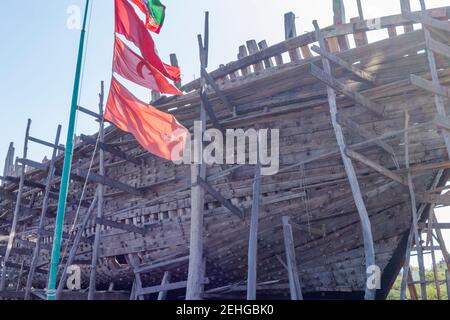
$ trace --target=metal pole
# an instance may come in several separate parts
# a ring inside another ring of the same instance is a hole
[[[90,0],[86,0],[83,24],[81,32],[75,77],[73,91],[70,113],[63,169],[60,188],[57,213],[55,225],[54,238],[52,250],[48,285],[47,300],[55,300],[56,290],[56,283],[59,263],[64,220],[70,176],[73,148],[75,125],[81,78],[81,73],[83,58],[85,34]]]

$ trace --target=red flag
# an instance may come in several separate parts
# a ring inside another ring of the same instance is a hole
[[[111,82],[111,86],[104,116],[105,120],[109,121],[116,125],[119,129],[132,134],[142,146],[149,152],[162,158],[169,160],[181,160],[182,158],[188,134],[188,130],[179,123],[173,115],[160,111],[154,107],[146,104],[138,99],[124,87],[113,77]]]
[[[161,73],[130,49],[129,49],[125,43],[116,36],[115,39],[113,65],[113,71],[117,73],[124,78],[152,90],[156,90],[162,93],[177,95],[182,95],[182,92],[170,83]]]
[[[144,59],[155,68],[161,72],[165,76],[175,81],[180,81],[180,72],[179,68],[168,65],[162,62],[156,52],[155,45],[153,40],[143,21],[139,17],[130,3],[126,0],[115,0],[115,32],[124,35],[127,39],[135,44],[140,50]]]

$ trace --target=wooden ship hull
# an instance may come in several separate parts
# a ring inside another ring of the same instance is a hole
[[[264,176],[261,181],[257,267],[258,298],[290,298],[282,217],[289,216],[292,225],[297,267],[303,294],[305,298],[363,298],[366,282],[364,246],[361,224],[331,123],[326,82],[313,74],[311,65],[324,68],[319,56],[306,57],[305,48],[316,40],[312,32],[259,51],[260,59],[249,42],[250,55],[211,73],[226,101],[210,86],[206,93],[222,128],[259,128],[280,129],[280,172],[272,176]],[[430,80],[430,70],[423,30],[417,30],[369,44],[358,42],[368,25],[353,23],[327,28],[324,32],[334,55],[372,76],[372,81],[362,80],[337,63],[333,65],[333,78],[349,91],[338,90],[339,122],[343,128],[371,223],[376,263],[381,271],[381,287],[377,292],[377,298],[385,298],[402,266],[411,227],[411,201],[406,176],[411,172],[418,205],[425,212],[435,189],[446,184],[449,166],[446,146],[435,121],[437,115],[434,94],[411,83],[411,74]],[[96,147],[105,150],[105,176],[98,174],[99,158],[95,155],[91,172],[87,178],[97,136],[81,137],[75,146],[68,206],[65,221],[62,261],[67,257],[73,239],[100,183],[105,186],[103,221],[91,220],[85,229],[74,263],[82,268],[82,288],[87,286],[91,269],[92,245],[96,227],[101,229],[100,258],[97,270],[97,289],[106,291],[112,282],[116,290],[130,291],[138,273],[147,294],[158,293],[165,272],[171,272],[171,299],[183,298],[188,275],[191,210],[191,169],[189,165],[175,165],[152,156],[143,150],[132,136],[111,126],[106,129],[104,143]],[[245,298],[247,271],[250,213],[253,199],[254,166],[209,166],[207,173],[208,184],[243,214],[230,211],[214,194],[206,193],[204,211],[205,299]],[[27,270],[36,241],[48,164],[22,161],[27,167],[22,205],[14,246],[7,266],[10,271]],[[200,116],[199,81],[183,86],[190,93],[178,98],[161,98],[154,103],[161,110],[172,112],[182,124],[189,128]],[[33,288],[46,288],[56,208],[56,198],[52,196],[46,214],[45,230],[33,284]],[[19,179],[11,173],[1,189],[1,234],[9,234]],[[441,86],[448,86],[450,82],[449,59],[436,57]],[[409,142],[410,170],[405,169],[405,110],[410,115]],[[354,34],[358,47],[338,52],[339,31],[341,37]],[[381,18],[382,27],[389,28],[406,25],[408,20],[400,16]],[[57,159],[52,195],[57,195],[63,158],[61,154]],[[441,20],[448,20],[450,8],[442,8],[431,13]],[[436,40],[449,44],[449,34],[435,32]],[[284,62],[280,55],[288,51],[291,62]],[[295,44],[302,48],[303,58],[293,50]],[[368,102],[381,109],[371,112],[367,107]],[[236,114],[231,114],[224,101],[230,102]],[[18,286],[23,286],[27,278],[23,275]],[[86,178],[89,182],[81,199]]]

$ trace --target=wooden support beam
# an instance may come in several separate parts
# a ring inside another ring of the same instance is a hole
[[[437,85],[432,82],[415,75],[412,74],[410,77],[411,84],[412,84],[425,90],[443,97],[450,99],[450,89],[447,87],[441,85]]]
[[[82,134],[80,137],[81,140],[86,143],[93,146],[97,145],[103,150],[111,154],[129,162],[140,166],[142,165],[142,161],[133,157],[122,151],[118,148],[103,142],[98,141],[93,137]]]
[[[259,210],[260,204],[261,182],[261,165],[259,161],[259,142],[257,149],[258,155],[258,161],[255,167],[255,174],[253,183],[252,198],[252,204],[249,235],[248,255],[247,296],[247,300],[256,300],[257,274],[257,263],[258,241]]]
[[[216,93],[222,102],[227,108],[231,114],[235,114],[235,109],[234,107],[229,100],[223,93],[220,89],[219,87],[214,80],[204,68],[202,68],[201,71],[202,76],[206,81],[206,83],[210,85]]]
[[[170,283],[171,275],[172,274],[168,271],[167,270],[164,274],[161,284],[161,286],[165,286]],[[166,290],[159,292],[157,300],[161,301],[162,300],[166,300],[168,291]]]
[[[211,104],[208,99],[206,94],[204,92],[200,92],[200,97],[202,105],[207,113],[210,120],[215,128],[223,132],[224,132],[224,129],[218,120],[213,109]]]
[[[450,223],[431,223],[431,228],[434,229],[450,229]],[[430,227],[427,223],[419,223],[419,228],[422,229],[426,229]]]
[[[350,118],[345,116],[341,114],[339,114],[337,118],[338,123],[343,126],[347,127],[348,129],[366,139],[371,140],[377,137],[376,136],[376,135],[368,130],[361,126]],[[390,145],[385,142],[381,140],[376,140],[373,142],[392,156],[395,156],[395,153],[393,149]]]
[[[103,120],[103,116],[92,111],[91,111],[88,109],[81,106],[77,106],[77,110],[90,116],[95,118],[100,121]]]
[[[145,273],[158,269],[164,268],[172,265],[181,264],[186,262],[189,261],[189,256],[182,256],[184,257],[177,258],[170,260],[159,262],[154,263],[146,265],[136,266],[135,270],[134,268],[134,273],[138,274],[141,273]]]
[[[445,57],[450,58],[450,46],[447,45],[435,40],[431,37],[429,37],[428,42],[427,44],[429,49],[433,51],[433,52],[437,54]]]
[[[171,65],[175,67],[179,67],[178,58],[177,60],[177,55],[175,53],[171,53],[173,54],[170,54],[170,61]],[[180,89],[182,84],[181,81],[182,80],[179,80],[174,83],[177,88]]]
[[[419,23],[427,27],[442,30],[446,32],[450,32],[450,22],[448,21],[442,21],[432,18],[429,16],[425,14],[421,13],[414,13],[406,11],[403,11],[402,14],[404,17],[416,23]]]
[[[62,146],[58,145],[55,146],[53,143],[47,142],[43,140],[36,138],[30,136],[28,140],[42,145],[45,146],[52,148],[56,148],[58,150],[63,151],[66,149]]]
[[[450,206],[450,195],[428,194],[430,193],[418,193],[417,195],[419,202],[423,203],[441,205]]]
[[[263,60],[265,68],[268,69],[274,67],[274,65],[272,59],[273,58],[267,58]],[[264,50],[268,48],[268,46],[266,40],[263,40],[258,43],[258,46],[260,50]]]
[[[365,31],[361,31],[357,32],[354,32],[353,35],[356,46],[357,47],[361,47],[368,44],[368,40],[367,35]],[[361,23],[361,21],[362,21],[360,17],[353,17],[355,18],[351,18],[350,21],[352,23]]]
[[[4,165],[3,175],[4,177],[12,175],[14,170],[14,155],[15,151],[13,142],[11,142],[9,146],[7,154]],[[1,181],[0,185],[3,185],[3,181]]]
[[[297,37],[296,27],[295,20],[295,14],[293,12],[289,12],[284,15],[285,28],[285,38],[286,40],[291,39]],[[301,59],[301,56],[298,47],[288,50],[288,51],[291,61],[297,61]]]
[[[13,246],[16,234],[16,229],[19,217],[23,191],[24,187],[25,175],[26,166],[22,164],[20,172],[20,179],[19,186],[15,208],[13,215],[13,219],[10,230],[10,233],[7,246],[6,251],[3,257],[2,264],[2,270],[0,284],[0,291],[4,291],[6,287],[7,264],[9,261],[10,256]],[[31,121],[32,120],[28,119],[24,141],[23,158],[26,159],[28,152],[28,139],[30,132]]]
[[[238,60],[238,61],[248,56],[247,46],[243,45],[239,47]],[[241,71],[243,76],[247,76],[251,71],[249,65],[251,64],[248,64],[248,65],[238,69],[242,70]]]
[[[144,295],[156,293],[163,291],[170,291],[175,290],[182,289],[187,287],[187,281],[180,281],[182,282],[167,283],[167,284],[150,287],[145,288],[141,288],[141,289],[137,291],[137,295],[141,296]],[[209,284],[210,282],[208,278],[204,278],[202,282],[200,283],[203,285]]]
[[[59,282],[56,293],[56,300],[60,300],[67,279],[68,273],[67,274],[68,269],[74,262],[79,245],[82,239],[82,235],[89,221],[91,220],[93,211],[97,203],[98,199],[98,192],[97,192],[88,210],[85,215],[81,225],[78,229],[71,248],[66,262],[63,269],[60,281]],[[90,265],[90,260],[89,263]]]
[[[230,201],[225,198],[217,191],[212,187],[204,180],[198,176],[197,180],[197,184],[202,187],[203,191],[204,190],[212,196],[231,212],[237,216],[241,219],[244,219],[244,213],[240,209],[233,205]]]
[[[99,174],[94,173],[91,171],[88,176],[88,170],[80,168],[74,170],[77,178],[86,179],[92,183],[96,183],[116,189],[117,189],[129,194],[142,197],[145,193],[143,191],[121,182],[112,179],[106,176]]]
[[[374,114],[379,117],[383,117],[385,106],[380,105],[376,103],[365,97],[359,93],[351,89],[346,85],[335,79],[329,74],[326,73],[321,69],[313,64],[310,64],[310,73],[316,78],[328,86],[335,90],[340,92],[353,100],[358,104],[362,106]],[[324,59],[328,62],[325,57]]]
[[[106,226],[108,226],[112,228],[123,230],[134,233],[144,235],[146,235],[148,231],[147,230],[146,228],[139,227],[132,224],[128,224],[117,222],[104,218],[98,218],[98,216],[95,220],[96,224]]]
[[[418,300],[418,295],[417,290],[414,283],[411,271],[411,269],[408,269],[407,278],[408,284],[408,288],[410,295],[411,300]]]
[[[338,112],[336,98],[336,94],[332,86],[328,85],[327,90],[331,119],[342,160],[343,160],[345,171],[351,187],[352,193],[358,212],[361,224],[364,244],[365,260],[365,264],[366,268],[375,265],[375,254],[373,238],[369,216],[367,211],[359,185],[355,170],[351,161],[346,154],[347,144],[346,144],[342,128],[337,121],[337,116]],[[317,21],[313,21],[314,29],[315,27],[316,36],[322,49],[326,50],[326,46],[324,37],[318,25]],[[331,78],[332,73],[330,63],[326,58],[322,58],[325,74],[328,76],[325,78]],[[375,290],[366,286],[365,291],[365,299],[370,300],[375,299]],[[368,269],[366,269],[366,276],[368,276]],[[323,73],[320,69],[316,67],[318,69]]]
[[[346,23],[346,16],[344,2],[343,0],[333,0],[334,23],[334,25],[341,25]],[[347,36],[343,35],[345,36],[341,36],[337,37],[340,51],[345,51],[349,49],[350,48],[349,43]]]
[[[378,164],[359,153],[350,149],[347,148],[345,152],[346,152],[346,155],[354,160],[358,161],[362,163],[376,171],[381,174],[403,185],[407,185],[406,181],[400,176],[393,172]]]
[[[328,53],[329,52],[323,50],[314,44],[311,48],[311,50],[326,58],[332,62],[340,66],[348,71],[349,71],[356,76],[366,81],[371,83],[375,83],[376,82],[376,78],[370,73],[362,70],[358,68],[354,65],[342,59],[338,56],[334,54]]]
[[[250,40],[246,42],[246,44],[250,55],[251,54],[255,54],[259,52],[260,51],[258,46],[255,40]],[[255,72],[259,72],[264,70],[263,62],[261,60],[253,65],[254,69]]]
[[[290,288],[291,300],[303,300],[303,297],[298,273],[297,266],[295,251],[295,247],[293,235],[292,228],[290,224],[288,215],[281,218],[282,219],[284,239],[285,248],[287,263],[289,280]]]

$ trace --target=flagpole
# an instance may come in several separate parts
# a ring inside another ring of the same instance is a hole
[[[66,204],[69,185],[72,157],[76,115],[77,114],[79,93],[81,78],[81,72],[83,61],[84,46],[87,20],[90,0],[86,0],[84,16],[80,39],[73,92],[70,113],[67,138],[66,143],[63,169],[59,196],[57,213],[54,233],[50,267],[48,283],[47,300],[56,300],[56,283],[60,257],[61,244]]]

